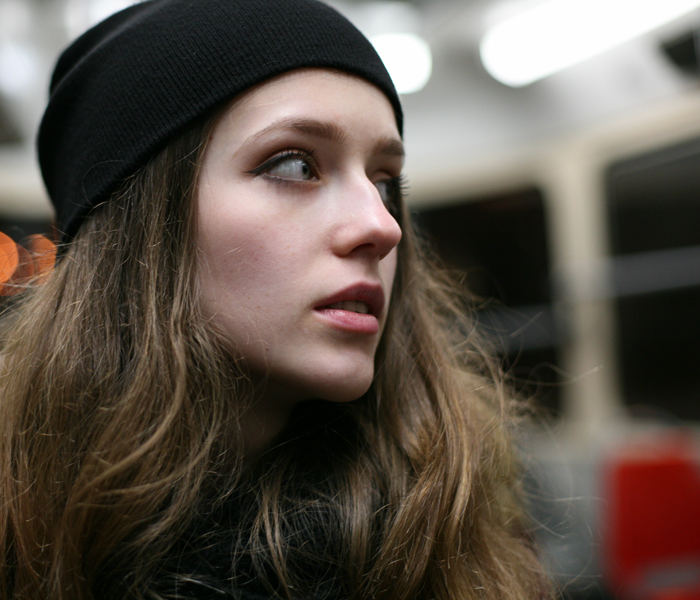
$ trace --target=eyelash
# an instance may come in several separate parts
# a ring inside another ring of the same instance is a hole
[[[297,158],[302,159],[308,163],[313,174],[317,170],[315,157],[313,151],[297,148],[289,148],[274,156],[249,172],[255,176],[264,175],[278,165],[291,158]],[[389,186],[389,192],[387,200],[385,203],[388,211],[397,221],[400,219],[400,208],[404,199],[407,195],[408,187],[406,176],[402,173],[400,176],[381,181]],[[269,177],[279,183],[289,185],[294,185],[300,183],[298,181],[270,175]]]
[[[269,171],[283,162],[291,158],[299,158],[305,160],[310,167],[313,174],[316,170],[316,162],[313,151],[296,148],[289,148],[274,156],[259,166],[248,172],[257,176],[264,175]],[[270,176],[270,178],[281,183],[288,184],[294,184],[299,182],[275,176]]]
[[[405,175],[401,173],[401,175],[384,181],[389,186],[389,192],[387,200],[385,203],[388,211],[396,220],[400,222],[400,208],[408,190],[408,183]]]

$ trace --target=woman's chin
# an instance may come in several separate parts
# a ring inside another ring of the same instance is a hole
[[[337,388],[324,395],[323,399],[331,402],[340,403],[344,403],[351,402],[360,398],[369,390],[371,384],[371,380],[365,385],[359,386],[355,385],[351,386],[346,389]]]
[[[254,384],[257,391],[258,404],[268,406],[272,411],[276,407],[281,409],[285,406],[288,411],[294,405],[307,400],[323,400],[338,403],[344,403],[353,401],[363,396],[370,389],[374,376],[374,368],[370,367],[351,371],[347,373],[307,372],[300,376],[280,376],[276,377],[270,373],[258,379],[253,375]]]
[[[314,399],[323,400],[336,403],[342,403],[351,402],[363,396],[370,388],[372,381],[372,377],[367,377],[357,378],[347,381],[339,381],[314,385],[309,389],[301,394],[301,399]]]

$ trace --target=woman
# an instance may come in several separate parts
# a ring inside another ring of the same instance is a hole
[[[49,280],[25,294],[4,323],[2,378],[2,498],[0,596],[4,598],[440,598],[538,598],[548,595],[521,507],[517,465],[509,436],[513,412],[495,372],[474,339],[460,302],[421,256],[402,198],[402,107],[387,73],[368,41],[339,14],[315,0],[154,0],[126,9],[83,35],[60,58],[39,137],[40,162],[64,244]]]

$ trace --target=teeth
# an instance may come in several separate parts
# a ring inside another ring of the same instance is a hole
[[[367,314],[370,312],[368,304],[364,302],[360,301],[342,301],[344,302],[339,302],[329,305],[328,308],[335,309],[345,310],[351,312],[363,314]]]

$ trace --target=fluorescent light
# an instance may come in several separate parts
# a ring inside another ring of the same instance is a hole
[[[481,59],[487,71],[497,80],[512,87],[523,86],[583,61],[663,25],[700,7],[700,0],[546,0],[497,24],[487,31],[480,44]]]
[[[420,37],[411,33],[386,33],[369,38],[385,65],[399,94],[410,94],[421,90],[427,84],[432,72],[432,56],[429,45]]]
[[[0,45],[0,91],[10,96],[18,97],[29,91],[38,78],[38,63],[34,54],[27,46],[6,41]]]

